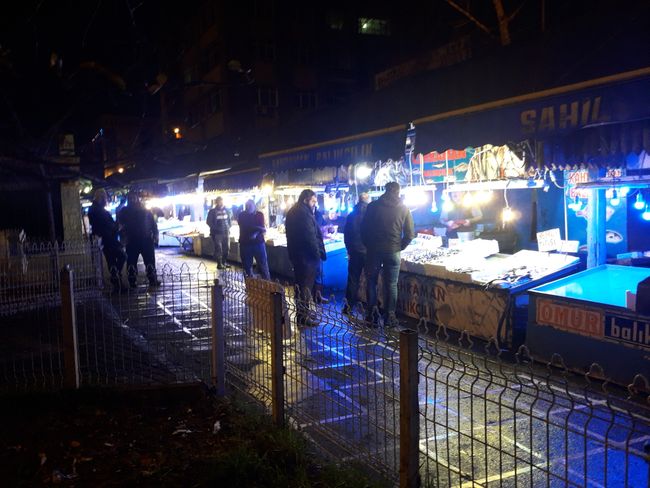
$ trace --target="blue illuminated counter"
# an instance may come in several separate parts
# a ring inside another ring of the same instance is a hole
[[[650,316],[642,316],[626,307],[626,289],[636,293],[638,283],[650,275],[650,269],[611,265],[603,265],[532,289],[529,293],[530,297],[529,321],[526,343],[534,357],[550,361],[554,353],[561,354],[567,368],[586,373],[593,363],[598,363],[604,369],[605,377],[618,384],[629,385],[636,374],[640,373],[650,380]]]

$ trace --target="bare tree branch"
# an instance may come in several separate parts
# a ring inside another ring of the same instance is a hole
[[[456,3],[452,0],[445,0],[449,5],[458,11],[465,16],[475,24],[482,30],[488,34],[492,35],[491,29],[481,22],[468,11]]]
[[[510,44],[511,40],[509,30],[509,18],[506,16],[502,1],[503,0],[493,0],[493,4],[495,8],[497,15],[499,27],[501,45],[506,46]]]

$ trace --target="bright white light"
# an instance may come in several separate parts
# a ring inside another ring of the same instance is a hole
[[[118,169],[118,173],[122,174],[123,172],[124,174],[124,169],[125,168],[121,167]]]
[[[650,208],[647,203],[645,209],[645,210],[641,215],[642,219],[646,221],[650,221]]]
[[[423,205],[427,203],[427,197],[424,191],[418,190],[409,190],[405,192],[404,199],[404,204],[408,207],[418,207]]]
[[[87,194],[91,192],[92,190],[92,186],[88,185],[83,188],[83,192]]]
[[[613,206],[618,206],[620,203],[620,199],[615,189],[614,191],[613,189],[612,194],[610,201],[610,204]]]
[[[452,201],[447,199],[443,201],[442,208],[443,211],[448,212],[452,211],[454,209],[454,205]]]
[[[568,204],[568,208],[572,210],[577,212],[581,210],[583,205],[582,200],[578,197],[576,197],[574,201]]]
[[[273,185],[269,184],[265,184],[267,185],[263,185],[261,189],[263,195],[267,196],[271,194],[273,190]]]
[[[472,207],[474,204],[474,197],[471,193],[467,192],[463,197],[462,201],[462,205],[465,207]]]
[[[641,193],[637,193],[636,199],[633,205],[633,207],[637,210],[643,210],[646,206],[645,202]]]
[[[502,215],[502,219],[504,223],[505,223],[509,222],[513,220],[514,216],[512,209],[509,207],[505,207],[503,210]]]
[[[362,180],[364,180],[368,178],[372,173],[372,168],[367,165],[363,164],[364,165],[358,165],[355,170],[355,174],[357,179]]]
[[[280,209],[282,210],[286,210],[287,206],[286,202],[283,201],[280,205]]]
[[[630,188],[626,186],[619,188],[619,195],[622,197],[624,197],[628,195],[630,191]]]
[[[480,203],[485,203],[489,202],[492,198],[493,196],[493,192],[484,190],[480,191],[475,194],[475,200]]]

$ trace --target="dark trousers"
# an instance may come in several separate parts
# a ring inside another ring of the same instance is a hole
[[[366,253],[351,251],[348,254],[348,272],[346,292],[346,298],[348,306],[352,307],[359,301],[366,302],[364,298],[359,299],[359,292],[360,278],[366,263]]]
[[[114,285],[119,285],[121,273],[126,260],[126,257],[124,251],[117,241],[116,243],[103,244],[103,249],[102,249],[111,277],[111,283]]]
[[[211,235],[214,246],[214,258],[218,264],[226,264],[228,258],[229,250],[229,233],[223,234],[215,234]]]
[[[264,279],[270,280],[270,275],[268,266],[268,262],[265,243],[253,242],[255,243],[246,243],[244,244],[240,243],[240,253],[245,276],[252,276],[253,259],[255,259],[259,272]]]
[[[296,291],[296,306],[298,313],[307,313],[311,302],[312,294],[312,289],[316,280],[316,277],[320,269],[320,260],[311,258],[303,257],[292,261],[294,272]]]
[[[383,269],[383,278],[385,317],[395,313],[398,292],[397,288],[400,266],[400,252],[367,252],[366,270],[368,301],[368,312],[371,313],[377,304],[377,284],[380,271]]]
[[[137,264],[139,255],[142,255],[146,271],[146,275],[150,282],[156,282],[155,252],[153,240],[145,240],[143,241],[129,241],[126,246],[127,260],[128,278],[129,284],[135,284],[137,276]]]

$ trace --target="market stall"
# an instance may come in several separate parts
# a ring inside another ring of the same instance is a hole
[[[625,386],[632,383],[636,374],[643,374],[648,379],[650,375],[650,313],[646,310],[643,314],[635,311],[634,302],[629,297],[634,294],[642,281],[650,279],[650,269],[613,265],[602,265],[530,290],[531,303],[526,343],[534,357],[550,361],[554,359],[553,354],[560,354],[567,368],[584,373],[589,371],[593,363],[600,364],[602,370],[592,368],[592,374],[604,377],[614,382]],[[650,293],[647,287],[645,295],[636,297],[636,305],[643,301],[647,310],[650,302]]]
[[[452,247],[440,247],[443,240],[419,235],[402,254],[401,272],[398,284],[398,312],[414,318],[423,318],[433,324],[484,339],[497,338],[501,346],[511,346],[522,341],[526,323],[527,290],[533,287],[573,272],[578,268],[579,259],[570,255],[524,250],[511,255],[499,253],[498,243],[493,240],[452,241]]]

